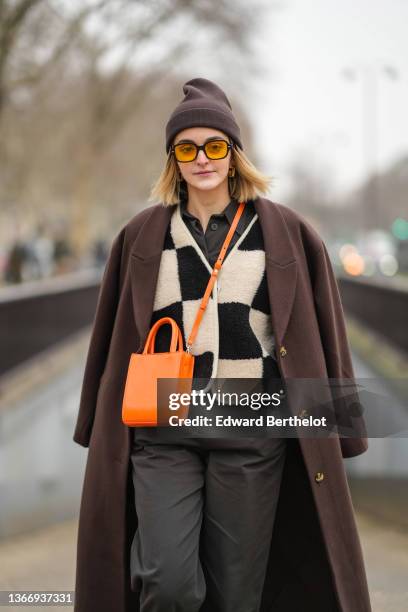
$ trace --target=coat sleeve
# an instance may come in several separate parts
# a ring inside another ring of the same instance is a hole
[[[326,246],[323,242],[314,257],[314,276],[313,280],[315,305],[318,322],[327,368],[328,378],[339,379],[349,379],[353,381],[355,377],[352,362],[347,336],[341,299],[336,279]],[[340,437],[340,441],[343,458],[353,457],[364,453],[368,447],[368,442],[364,420],[362,415],[353,418],[353,437]],[[353,396],[358,403],[357,390]],[[347,406],[339,404],[343,409],[347,412]],[[339,406],[336,399],[336,411]]]
[[[125,228],[123,228],[113,241],[104,271],[99,291],[89,346],[86,361],[81,391],[79,409],[74,433],[73,440],[82,446],[88,447],[92,430],[95,413],[97,396],[101,377],[104,370],[109,349],[112,332],[119,300],[121,263]]]

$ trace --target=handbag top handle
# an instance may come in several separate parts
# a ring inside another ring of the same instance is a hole
[[[175,320],[170,317],[163,317],[154,323],[150,331],[147,338],[143,352],[143,354],[154,353],[155,344],[155,340],[158,329],[164,324],[169,323],[172,328],[172,334],[171,339],[170,352],[183,351],[183,342],[181,332]]]
[[[240,203],[221,249],[218,257],[211,274],[205,293],[203,297],[190,334],[187,341],[186,351],[190,354],[192,345],[194,341],[205,310],[214,284],[223,261],[228,247],[244,209],[246,203],[243,201]]]

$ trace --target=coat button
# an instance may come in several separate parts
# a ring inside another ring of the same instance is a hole
[[[317,472],[315,475],[315,481],[319,483],[319,482],[323,481],[324,477],[324,473],[322,472]]]
[[[280,356],[283,357],[287,355],[287,351],[285,347],[282,345],[280,348]]]
[[[300,418],[308,416],[308,413],[306,409],[302,409],[299,414],[299,416]]]

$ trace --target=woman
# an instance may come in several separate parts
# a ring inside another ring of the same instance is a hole
[[[127,428],[120,422],[119,410],[130,352],[141,351],[152,323],[165,315],[175,318],[186,341],[214,264],[240,202],[245,202],[244,212],[236,228],[193,347],[196,379],[208,381],[215,377],[278,380],[279,391],[284,399],[287,378],[354,378],[338,291],[325,245],[312,227],[296,212],[263,197],[269,182],[244,155],[240,132],[227,97],[217,85],[200,77],[184,84],[184,98],[175,109],[166,126],[167,163],[151,195],[162,202],[135,216],[115,238],[104,274],[88,356],[74,441],[90,447],[80,512],[75,610],[163,611],[248,612],[318,611],[363,612],[371,611],[362,554],[342,458],[359,455],[368,448],[363,421],[356,421],[354,434],[348,438],[187,437],[169,441],[158,428]],[[157,337],[156,350],[168,350],[169,329],[163,325]],[[308,414],[301,400],[290,407],[299,417]]]

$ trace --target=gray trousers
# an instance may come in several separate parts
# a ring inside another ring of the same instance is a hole
[[[130,569],[132,590],[140,592],[140,612],[259,612],[285,456],[286,442],[285,438],[241,438],[237,439],[189,438],[180,441],[159,443],[147,435],[143,439],[136,431],[137,440],[134,444],[131,455],[135,502],[138,524],[131,547]]]

